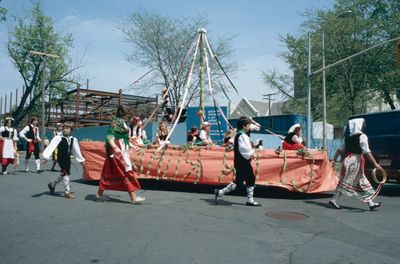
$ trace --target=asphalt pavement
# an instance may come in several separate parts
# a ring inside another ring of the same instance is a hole
[[[213,187],[156,181],[141,181],[143,190],[138,193],[148,199],[141,205],[130,204],[128,194],[121,192],[106,191],[107,199],[101,202],[95,200],[97,182],[86,182],[81,180],[82,168],[75,162],[72,169],[72,189],[78,197],[72,200],[63,198],[63,185],[57,186],[55,196],[48,192],[47,183],[56,179],[59,173],[48,171],[50,164],[46,164],[44,173],[16,171],[8,175],[0,175],[0,263],[18,264],[22,263],[123,263],[159,264],[224,263],[355,263],[400,263],[400,229],[399,220],[400,184],[386,184],[377,200],[384,203],[378,211],[371,212],[366,204],[347,198],[339,200],[344,209],[334,210],[327,205],[332,193],[315,194],[311,195],[290,192],[272,187],[256,188],[255,197],[262,207],[247,207],[243,188],[230,195],[224,196],[219,205],[214,205]]]

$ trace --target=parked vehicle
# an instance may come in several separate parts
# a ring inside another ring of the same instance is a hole
[[[395,180],[400,183],[400,110],[391,110],[393,111],[371,113],[353,116],[348,119],[352,119],[361,117],[365,119],[366,125],[364,132],[368,136],[370,148],[373,155],[376,160],[385,170],[389,179]],[[372,169],[371,165],[368,161],[366,164],[366,174],[369,175]]]

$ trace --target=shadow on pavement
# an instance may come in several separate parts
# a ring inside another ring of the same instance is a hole
[[[245,203],[246,202],[241,203],[231,202],[223,199],[219,199],[218,202],[218,206],[229,206],[236,205],[243,205],[244,207]],[[210,205],[212,205],[217,206],[215,203],[214,199],[199,199],[209,204]],[[244,196],[244,200],[245,202],[245,198]]]
[[[366,210],[359,208],[352,207],[340,205],[341,209],[335,209],[330,206],[327,202],[326,202],[308,201],[304,201],[304,203],[316,205],[318,206],[327,208],[335,211],[346,210],[350,210],[350,211],[359,213],[367,211],[368,210]]]
[[[143,190],[150,190],[171,191],[178,192],[201,193],[214,194],[214,188],[222,188],[226,185],[217,186],[213,185],[196,184],[179,182],[139,179],[140,183]],[[286,199],[299,200],[320,199],[332,197],[332,193],[317,193],[311,194],[296,192],[291,192],[283,188],[276,187],[262,186],[257,186],[255,189],[255,197],[266,198],[273,198]],[[240,196],[246,196],[245,186],[240,186],[234,191],[229,195]],[[99,181],[86,181],[82,179],[78,179],[71,181],[80,184],[98,186]]]
[[[31,197],[33,198],[37,198],[43,196],[43,195],[55,197],[64,198],[64,192],[56,192],[53,194],[52,195],[49,191],[45,191],[47,192],[44,192],[32,195]]]
[[[131,202],[126,200],[122,200],[118,198],[116,198],[112,196],[107,195],[103,195],[103,197],[99,199],[98,197],[97,199],[95,194],[88,194],[84,199],[88,201],[90,201],[98,203],[103,203],[110,202],[115,203],[132,204]],[[117,197],[119,197],[118,195]]]

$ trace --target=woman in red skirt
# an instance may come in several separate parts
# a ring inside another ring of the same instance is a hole
[[[126,121],[129,117],[129,108],[121,105],[118,109],[116,116],[113,120],[109,130],[108,129],[106,140],[106,159],[103,167],[101,180],[100,181],[99,188],[96,197],[98,198],[102,197],[104,190],[126,191],[130,196],[131,202],[136,204],[144,201],[146,199],[136,195],[134,191],[142,189],[133,171],[129,153],[130,148],[129,141],[129,127]]]

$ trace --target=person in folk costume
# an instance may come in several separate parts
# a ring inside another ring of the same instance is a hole
[[[251,163],[251,159],[253,158],[254,150],[251,144],[251,140],[247,134],[250,130],[251,124],[253,123],[251,119],[246,117],[242,117],[238,119],[237,126],[238,131],[234,139],[234,167],[236,172],[236,176],[235,181],[231,183],[222,189],[214,189],[215,199],[215,204],[218,204],[218,199],[224,195],[236,189],[237,185],[242,185],[245,181],[246,183],[247,199],[246,206],[261,206],[261,204],[255,202],[253,197],[254,193],[255,181],[255,177],[253,169]]]
[[[13,126],[13,118],[7,116],[4,126],[0,126],[0,150],[2,169],[2,174],[4,175],[8,174],[7,169],[7,165],[15,163],[18,157],[17,148],[16,142],[19,140],[17,134],[17,130]]]
[[[341,209],[337,202],[342,193],[348,196],[362,201],[363,202],[368,203],[370,210],[373,211],[381,206],[381,203],[374,203],[373,200],[378,194],[379,190],[374,190],[364,173],[365,157],[367,158],[376,169],[384,172],[383,168],[378,164],[372,155],[369,147],[368,138],[362,131],[365,125],[365,120],[362,118],[357,118],[348,121],[349,135],[344,138],[341,146],[336,152],[331,165],[335,164],[337,159],[340,154],[344,154],[344,158],[342,162],[342,174],[335,192],[333,199],[328,202],[330,206],[336,209]]]
[[[229,129],[225,132],[224,136],[224,140],[222,146],[225,147],[231,148],[233,149],[234,142],[234,138],[235,132],[233,129]]]
[[[37,171],[37,173],[40,173],[44,171],[41,168],[39,153],[39,142],[41,142],[41,138],[39,136],[38,122],[38,118],[36,117],[32,117],[29,125],[25,126],[24,129],[20,131],[19,136],[27,141],[26,155],[25,166],[25,171],[29,173],[29,165],[28,167],[29,160],[32,154],[33,153],[34,153]]]
[[[169,145],[168,144],[170,143],[166,140],[170,130],[166,121],[161,121],[163,122],[160,122],[158,131],[157,131],[154,143],[154,145],[159,146]]]
[[[188,131],[187,136],[187,144],[192,145],[197,141],[199,140],[198,136],[199,136],[198,130],[196,126],[192,126],[194,127],[191,127],[190,131]]]
[[[105,190],[109,190],[124,191],[128,192],[132,203],[137,204],[143,202],[145,198],[136,195],[134,191],[142,189],[133,171],[130,156],[129,131],[129,126],[125,120],[129,118],[130,112],[127,106],[120,105],[117,110],[116,116],[113,120],[109,130],[108,130],[106,138],[106,157],[102,172],[98,191],[96,195],[96,199],[101,199]]]
[[[282,149],[287,150],[296,150],[304,148],[304,141],[302,137],[301,136],[302,129],[300,124],[295,124],[288,130],[288,134],[284,139],[283,143],[282,144]]]
[[[70,191],[70,181],[71,155],[73,155],[77,161],[83,163],[85,160],[81,152],[78,140],[75,137],[71,136],[73,125],[69,123],[65,123],[63,126],[62,134],[54,136],[50,143],[43,152],[43,157],[47,160],[51,159],[52,155],[57,150],[57,161],[61,169],[60,174],[56,181],[48,183],[48,187],[51,194],[54,194],[56,185],[61,182],[63,182],[64,188],[64,197],[67,198],[72,199],[76,198],[75,194]]]
[[[57,123],[56,125],[56,129],[53,133],[53,138],[57,136],[62,136],[63,134],[63,127],[64,127],[63,123]],[[57,163],[58,155],[58,148],[56,148],[53,153],[53,164],[51,170],[51,171],[55,171],[55,167]]]
[[[210,135],[211,125],[209,122],[205,121],[201,126],[201,130],[199,136],[199,142],[195,144],[200,145],[206,146],[209,145],[214,145],[214,143],[212,140]]]
[[[142,122],[140,118],[141,117],[133,117],[131,121],[131,123],[129,127],[130,128],[129,135],[130,140],[134,145],[143,147],[144,146],[144,142],[146,138],[146,136],[145,132],[142,128]]]

